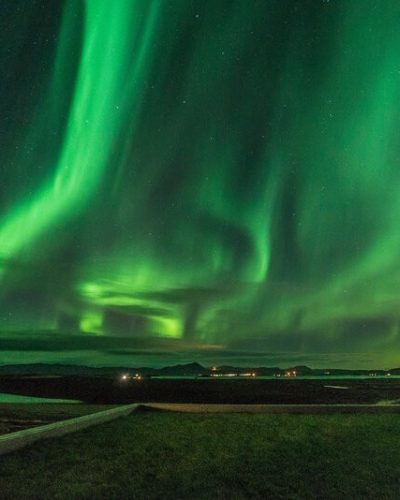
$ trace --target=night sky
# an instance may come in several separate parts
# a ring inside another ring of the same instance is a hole
[[[400,365],[400,2],[395,0],[4,0],[0,4],[0,364],[43,361],[94,364],[164,364],[185,360],[284,365],[295,361],[316,366],[384,367]]]

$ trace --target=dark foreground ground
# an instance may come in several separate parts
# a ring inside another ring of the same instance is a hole
[[[162,380],[156,379],[123,381],[111,378],[69,377],[11,377],[1,376],[0,381],[0,392],[5,392],[33,396],[80,400],[87,403],[106,404],[125,404],[137,402],[218,403],[233,404],[336,404],[365,403],[374,404],[383,400],[400,400],[400,379],[395,378],[375,379],[363,379],[287,380],[264,380],[260,379],[244,380],[209,380],[205,379],[183,380]]]
[[[372,415],[301,416],[297,415],[197,415],[143,412],[57,439],[39,442],[18,452],[0,457],[0,490],[2,499],[123,499],[127,498],[144,499],[162,498],[181,499],[314,498],[333,499],[366,498],[399,499],[400,483],[399,467],[400,461],[400,421],[397,416],[389,415],[376,416]]]

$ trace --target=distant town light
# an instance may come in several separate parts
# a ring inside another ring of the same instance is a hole
[[[129,376],[128,374],[124,374],[121,376],[121,380],[125,381],[128,380]]]
[[[256,375],[256,373],[254,372],[243,372],[245,373],[240,373],[239,376],[244,377],[255,377]]]

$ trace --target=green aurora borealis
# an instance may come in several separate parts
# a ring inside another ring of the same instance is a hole
[[[109,337],[129,349],[131,339],[181,339],[173,346],[221,346],[235,351],[370,354],[375,365],[400,362],[400,120],[400,2],[394,0],[9,0],[1,3],[0,155],[1,181],[0,204],[0,323],[3,340],[16,338],[13,350],[46,351],[44,339],[63,339],[62,347],[92,338],[91,350]]]

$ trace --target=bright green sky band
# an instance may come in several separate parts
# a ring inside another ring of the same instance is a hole
[[[7,12],[13,31],[3,43],[2,64],[6,68],[0,103],[5,122],[0,128],[4,177],[0,215],[1,323],[4,329],[48,329],[114,336],[171,337],[209,343],[245,345],[254,338],[273,351],[380,351],[393,354],[399,344],[400,269],[400,3],[396,0],[312,0],[227,1],[223,0],[94,0],[45,3],[41,8],[19,0],[27,15]],[[33,28],[38,18],[44,19],[39,32]]]

